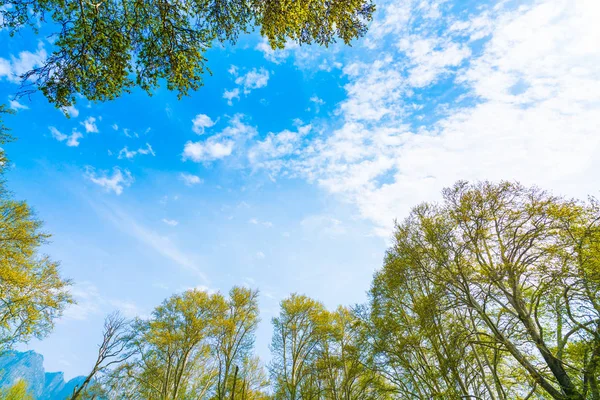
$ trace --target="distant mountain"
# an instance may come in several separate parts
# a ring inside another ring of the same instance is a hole
[[[65,400],[71,395],[75,386],[81,384],[86,378],[82,376],[76,377],[65,383],[63,372],[45,372],[43,365],[43,356],[33,351],[22,352],[10,351],[0,355],[0,387],[4,388],[10,386],[18,380],[22,379],[26,381],[28,385],[29,391],[37,400]]]

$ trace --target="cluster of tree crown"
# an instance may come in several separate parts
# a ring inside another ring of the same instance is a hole
[[[297,294],[282,301],[279,316],[273,319],[272,360],[265,368],[253,353],[258,316],[258,291],[236,287],[226,296],[193,290],[172,296],[155,309],[150,318],[127,321],[115,313],[107,318],[98,358],[84,384],[75,390],[71,398],[160,399],[468,399],[546,399],[569,400],[600,399],[600,205],[594,198],[585,202],[566,199],[514,183],[459,183],[444,191],[443,203],[419,205],[396,229],[393,244],[386,255],[383,268],[375,274],[366,304],[329,312],[320,302]],[[364,34],[375,7],[369,0],[201,0],[187,1],[107,0],[95,2],[76,0],[9,0],[0,2],[0,28],[14,33],[25,26],[53,34],[53,51],[45,62],[22,76],[24,82],[39,88],[56,107],[72,106],[78,93],[93,101],[111,100],[137,86],[149,92],[163,79],[168,88],[184,94],[201,86],[206,50],[215,42],[234,42],[240,33],[258,26],[273,48],[282,48],[288,42],[330,44],[337,36],[347,43]],[[43,338],[66,307],[73,302],[68,290],[70,282],[59,275],[58,263],[37,253],[48,237],[26,202],[16,201],[0,181],[0,352],[34,337]],[[0,394],[7,399],[26,399],[26,387],[20,382]],[[8,138],[0,119],[0,145]],[[8,163],[0,149],[0,175]]]
[[[259,315],[258,291],[236,286],[227,295],[192,289],[172,296],[156,307],[150,317],[127,321],[116,313],[107,317],[97,359],[85,382],[73,392],[72,399],[336,399],[600,399],[600,203],[594,199],[584,201],[569,200],[515,183],[459,183],[443,192],[443,203],[418,205],[397,228],[382,269],[375,274],[366,304],[329,311],[320,302],[295,293],[281,302],[279,315],[272,320],[272,359],[265,367],[255,355],[254,344]],[[26,203],[14,200],[2,183],[0,189],[0,350],[48,333],[66,306],[73,302],[68,291],[69,281],[60,277],[57,263],[39,255],[37,249],[48,237]],[[22,382],[2,393],[5,398],[25,398]],[[0,150],[2,170],[7,162]],[[7,134],[0,122],[0,136]]]
[[[241,288],[233,288],[229,297],[193,290],[172,297],[156,309],[151,319],[132,323],[134,346],[127,361],[107,373],[104,388],[113,398],[300,399],[599,399],[600,391],[600,203],[594,199],[584,202],[560,198],[537,188],[528,188],[516,183],[459,183],[443,191],[443,203],[418,205],[397,228],[382,269],[375,274],[367,304],[329,311],[318,301],[295,293],[281,302],[279,315],[272,320],[272,360],[268,365],[269,379],[252,353],[253,334],[258,320],[257,291]]]
[[[108,0],[94,1],[72,0],[1,0],[0,5],[0,30],[7,29],[12,35],[24,27],[43,32],[47,37],[52,37],[52,52],[42,64],[22,75],[24,86],[19,95],[26,95],[39,88],[51,103],[59,107],[71,106],[79,94],[92,101],[112,100],[137,86],[150,93],[163,79],[168,89],[177,91],[181,96],[202,86],[202,76],[207,69],[205,53],[216,43],[235,43],[240,33],[247,33],[257,27],[273,48],[283,48],[288,41],[303,44],[315,43],[327,46],[339,38],[346,44],[365,34],[375,8],[370,0],[175,0]]]

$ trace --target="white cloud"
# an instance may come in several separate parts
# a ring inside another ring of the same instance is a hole
[[[84,127],[86,132],[89,133],[98,133],[99,131],[96,124],[96,118],[94,117],[88,117],[86,120],[80,123]]]
[[[63,141],[67,139],[68,137],[68,136],[60,132],[59,130],[52,126],[50,126],[49,129],[50,130],[52,135],[55,139],[59,141]]]
[[[402,99],[407,91],[407,84],[399,66],[389,54],[371,63],[360,62],[352,63],[344,68],[344,73],[349,76],[350,81],[345,87],[348,96],[340,105],[340,110],[347,121],[362,120],[376,122],[386,118],[391,118],[401,114],[403,104]]]
[[[313,215],[304,218],[300,223],[301,227],[310,235],[325,236],[333,237],[343,235],[346,233],[346,229],[341,221],[330,216],[324,215]]]
[[[25,105],[22,104],[16,100],[9,100],[9,107],[14,110],[16,111],[21,110],[25,110],[29,109],[29,107]]]
[[[146,143],[146,148],[142,148],[138,149],[138,153],[144,155],[152,154],[150,155],[155,156],[155,154],[150,144]]]
[[[195,175],[187,173],[180,173],[179,178],[183,181],[185,185],[190,186],[203,183],[203,180],[199,177]]]
[[[225,158],[229,156],[233,153],[234,147],[239,146],[247,140],[253,137],[256,133],[256,129],[242,122],[243,115],[237,114],[230,121],[229,125],[219,133],[214,135],[203,141],[194,142],[189,141],[185,144],[182,156],[183,160],[191,160],[195,162],[209,162]]]
[[[87,281],[83,281],[77,283],[71,287],[69,291],[70,293],[76,301],[76,303],[71,305],[65,309],[63,316],[64,318],[76,320],[86,320],[91,315],[100,313],[99,300],[101,297],[96,286]]]
[[[261,141],[256,142],[248,151],[248,157],[250,164],[253,168],[264,168],[274,175],[279,173],[283,170],[288,157],[300,154],[304,138],[311,130],[311,125],[298,126],[297,132],[286,130],[276,133],[271,132]]]
[[[162,221],[164,223],[170,226],[174,226],[173,227],[178,225],[178,221],[176,220],[163,218]]]
[[[192,131],[199,135],[204,134],[205,130],[205,128],[209,128],[215,125],[215,121],[211,121],[213,120],[208,116],[204,114],[197,114],[193,120],[192,121],[193,125],[192,127]]]
[[[325,104],[325,101],[317,96],[315,95],[309,99],[310,102],[314,104],[315,112],[318,113],[320,112],[320,107]]]
[[[141,310],[134,302],[104,297],[95,285],[88,281],[82,281],[73,285],[69,291],[77,303],[71,305],[64,310],[63,318],[68,319],[83,321],[87,320],[91,315],[102,315],[117,309],[127,318],[131,318],[143,315]]]
[[[405,52],[408,57],[411,66],[408,79],[411,86],[418,87],[424,87],[434,83],[439,76],[449,71],[449,68],[458,66],[471,55],[471,51],[467,44],[459,44],[450,40],[444,40],[436,38],[425,38],[412,35],[401,39],[398,45],[399,49]]]
[[[251,92],[250,91],[261,88],[267,86],[269,78],[269,72],[263,68],[258,69],[254,68],[252,70],[243,75],[236,78],[235,83],[243,87],[245,95]]]
[[[66,140],[67,146],[72,147],[76,147],[80,144],[79,141],[83,136],[82,134],[75,129],[73,129],[71,135],[67,135],[61,132],[56,128],[50,125],[49,129],[53,137],[57,140],[61,142]]]
[[[375,48],[384,44],[384,38],[389,35],[399,35],[408,28],[411,17],[414,13],[414,2],[408,1],[397,2],[393,1],[386,4],[381,4],[378,8],[380,11],[374,15],[376,17],[369,28],[369,33],[365,40],[366,47]]]
[[[252,218],[247,222],[254,225],[261,225],[265,227],[269,228],[273,227],[273,223],[269,221],[262,221],[256,218]]]
[[[79,145],[79,141],[83,136],[80,132],[75,129],[73,129],[71,134],[68,139],[66,144],[70,147],[76,147]]]
[[[372,55],[345,67],[348,83],[345,87],[347,98],[339,104],[337,128],[324,135],[307,139],[295,156],[283,163],[283,173],[299,175],[357,207],[360,216],[373,222],[379,235],[389,236],[394,218],[403,218],[411,207],[421,202],[439,199],[440,190],[460,179],[475,180],[518,180],[579,197],[597,193],[597,172],[600,168],[600,136],[597,129],[600,123],[600,50],[598,46],[600,7],[596,1],[580,1],[576,7],[568,0],[545,0],[514,9],[503,9],[508,3],[494,8],[493,24],[489,23],[489,10],[480,11],[486,16],[468,18],[476,27],[436,13],[435,8],[414,11],[427,13],[436,24],[456,26],[454,30],[429,29],[427,20],[411,30],[420,34],[416,37],[407,32],[409,16],[404,5],[390,5],[382,9],[394,12],[381,18],[369,35],[375,44],[383,38],[399,45],[406,52],[401,59],[390,53],[382,55],[377,43]],[[487,40],[480,51],[472,53],[464,45],[471,42],[470,33]],[[442,88],[437,83],[440,75],[447,75],[454,80],[453,86]],[[436,88],[415,96],[411,86]],[[285,156],[274,155],[274,160],[285,160]],[[429,122],[419,123],[425,117]]]
[[[137,317],[143,318],[147,317],[143,312],[134,302],[115,299],[108,299],[107,302],[110,307],[114,309],[116,308],[124,317],[129,319]]]
[[[112,191],[119,196],[123,191],[124,187],[128,187],[132,184],[134,180],[131,174],[128,170],[122,170],[118,167],[114,167],[111,176],[107,171],[103,171],[97,174],[93,168],[88,166],[85,175],[89,180],[98,185],[108,192]]]
[[[128,138],[139,138],[139,134],[136,132],[130,133],[130,129],[126,128],[123,128],[122,130],[124,135]]]
[[[11,55],[9,60],[0,57],[0,78],[4,78],[13,83],[20,83],[21,81],[20,76],[33,69],[33,68],[41,66],[47,58],[47,54],[43,46],[43,43],[40,41],[36,52],[34,53],[27,51],[23,51],[18,54],[18,56]]]
[[[240,92],[239,88],[235,88],[231,90],[225,90],[223,94],[223,98],[227,100],[227,104],[231,106],[233,105],[233,99],[239,99],[240,97]]]
[[[179,288],[177,292],[180,293],[192,290],[200,291],[205,292],[208,294],[214,294],[220,291],[216,288],[212,288],[206,285],[197,285],[195,286],[183,286]]]
[[[286,44],[284,49],[278,49],[276,50],[272,49],[268,41],[268,39],[263,37],[261,41],[256,45],[255,49],[263,53],[265,59],[276,64],[279,64],[285,61],[285,60],[290,54],[290,50],[294,50],[300,48],[295,42],[289,41]]]
[[[150,155],[155,156],[155,151],[154,153],[153,149],[149,143],[146,143],[146,146],[138,149],[139,150],[132,150],[130,151],[127,146],[120,150],[118,154],[118,158],[121,159],[125,158],[130,159],[134,158],[137,155]]]
[[[79,114],[79,110],[74,106],[69,106],[61,108],[61,110],[65,115],[70,117],[77,118]]]
[[[116,131],[120,128],[118,126],[116,123],[112,125],[112,129]]]
[[[229,74],[236,76],[238,75],[238,67],[232,64],[228,70]]]
[[[256,257],[259,259],[263,259],[265,258],[265,254],[261,251],[259,251],[256,253]]]
[[[315,95],[308,100],[318,105],[322,105],[325,104],[324,100]]]
[[[221,142],[213,140],[214,141],[200,142],[194,142],[188,141],[185,145],[183,155],[184,160],[189,159],[196,162],[211,161],[217,160],[228,156],[232,154],[234,143],[232,140],[226,140]]]
[[[94,205],[98,213],[112,223],[115,227],[133,237],[153,250],[160,255],[181,267],[192,272],[204,282],[208,284],[208,279],[205,274],[201,271],[195,259],[194,253],[189,253],[183,250],[173,241],[168,237],[159,234],[140,223],[130,215],[114,205],[109,207]]]

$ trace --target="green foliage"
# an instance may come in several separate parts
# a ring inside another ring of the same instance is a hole
[[[0,104],[0,146],[8,142],[13,139],[9,133],[9,129],[4,125],[3,120],[3,114],[14,114],[14,111],[12,109],[8,108],[4,104]],[[0,167],[4,168],[6,161],[3,149],[1,152]]]
[[[235,287],[230,291],[228,301],[222,303],[223,306],[215,321],[215,333],[213,341],[218,368],[217,373],[218,380],[215,398],[222,400],[227,399],[234,390],[234,386],[239,389],[243,388],[234,373],[235,366],[241,366],[245,363],[252,369],[242,373],[250,374],[256,370],[256,366],[250,362],[254,345],[255,332],[259,321],[258,292],[245,288]],[[248,382],[255,378],[248,375]]]
[[[425,204],[415,208],[404,222],[397,226],[394,245],[388,252],[383,270],[376,274],[370,294],[371,327],[373,352],[380,368],[394,384],[403,397],[440,398],[472,397],[502,399],[538,398],[575,399],[600,398],[598,386],[600,352],[600,289],[598,277],[600,248],[600,210],[595,199],[585,203],[562,199],[535,188],[527,188],[515,183],[484,183],[472,185],[461,182],[444,191],[444,201],[441,205]]]
[[[207,69],[205,53],[215,43],[235,42],[240,33],[252,31],[256,25],[274,48],[283,48],[288,40],[301,44],[315,43],[327,46],[339,36],[347,45],[354,39],[364,35],[375,7],[369,0],[307,0],[303,1],[285,0],[158,0],[105,0],[96,2],[76,0],[0,0],[0,30],[7,27],[12,34],[26,26],[37,29],[39,23],[55,31],[55,49],[42,66],[26,73],[23,78],[32,79],[48,99],[58,107],[72,106],[78,93],[93,101],[112,100],[137,85],[149,93],[164,79],[169,90],[176,90],[181,96],[202,86],[202,76]]]
[[[50,236],[41,230],[42,222],[38,220],[26,202],[14,200],[11,193],[5,187],[3,176],[8,162],[4,150],[0,148],[0,352],[9,349],[14,343],[27,341],[33,337],[42,338],[52,330],[54,320],[61,315],[65,307],[72,302],[71,298],[67,290],[70,282],[60,277],[58,263],[38,253],[39,247],[46,242]],[[2,114],[8,111],[0,106],[0,145],[11,138],[1,120]]]
[[[282,400],[445,399],[471,398],[500,400],[525,399],[595,400],[600,398],[600,205],[594,198],[584,202],[563,199],[536,188],[528,188],[516,183],[459,183],[445,191],[442,204],[423,204],[414,208],[404,222],[397,225],[393,244],[386,254],[383,268],[375,274],[367,305],[328,311],[322,303],[303,295],[293,294],[281,302],[279,315],[273,319],[272,360],[269,366],[272,396],[264,367],[253,353],[256,328],[259,321],[258,292],[236,286],[226,295],[195,290],[173,295],[156,308],[149,319],[138,319],[127,325],[118,315],[108,318],[98,360],[79,398],[138,399]],[[13,259],[22,253],[4,245],[2,255]],[[26,216],[22,225],[34,227],[22,232],[37,232],[37,222]],[[94,370],[103,376],[93,380]],[[28,235],[17,233],[22,240]]]
[[[34,398],[28,391],[26,382],[22,380],[19,380],[11,386],[7,388],[0,390],[0,400],[34,400]]]
[[[280,315],[272,320],[274,329],[272,344],[273,359],[270,368],[276,399],[344,399],[348,400],[371,399],[384,399],[388,395],[384,378],[367,365],[368,361],[365,352],[364,338],[361,323],[357,316],[348,309],[341,307],[335,312],[328,312],[321,303],[302,295],[293,294],[288,298],[282,301]]]
[[[302,295],[292,294],[289,298],[282,301],[280,315],[272,320],[274,330],[271,348],[273,353],[273,359],[270,369],[277,399],[287,399],[294,400],[304,398],[317,397],[319,389],[316,385],[316,375],[312,367],[316,361],[319,352],[319,348],[327,334],[329,316],[322,303]]]
[[[258,322],[258,292],[243,288],[233,287],[228,298],[219,293],[210,294],[199,290],[189,290],[181,294],[173,295],[154,310],[151,317],[147,320],[139,319],[133,322],[127,350],[131,355],[105,376],[103,385],[110,398],[149,399],[229,399],[234,386],[240,400],[264,399],[266,382],[263,369],[252,353],[256,326]],[[238,374],[233,374],[237,366]]]

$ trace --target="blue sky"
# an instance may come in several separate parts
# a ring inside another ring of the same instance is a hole
[[[368,35],[347,48],[338,44],[328,49],[290,45],[284,51],[272,52],[257,34],[242,37],[237,46],[211,49],[208,56],[212,76],[206,75],[203,88],[180,100],[162,87],[151,97],[138,91],[111,102],[92,104],[81,98],[67,118],[38,94],[9,103],[18,111],[6,121],[19,140],[5,147],[14,165],[7,176],[10,189],[33,206],[54,238],[44,251],[61,261],[63,275],[74,280],[72,291],[79,304],[68,309],[49,338],[23,346],[43,353],[47,370],[63,370],[68,377],[87,372],[94,358],[104,316],[116,308],[128,316],[146,315],[169,294],[194,287],[226,291],[234,284],[260,288],[262,321],[257,338],[257,352],[268,361],[271,318],[277,313],[279,300],[295,291],[321,299],[328,307],[363,302],[374,270],[380,267],[395,218],[400,219],[417,203],[439,199],[440,190],[460,179],[518,180],[570,196],[598,195],[600,162],[600,26],[600,8],[596,1],[467,1],[417,0],[380,2]],[[14,75],[38,63],[53,47],[43,38],[24,33],[10,39],[0,31],[0,94],[7,103],[18,87]]]

